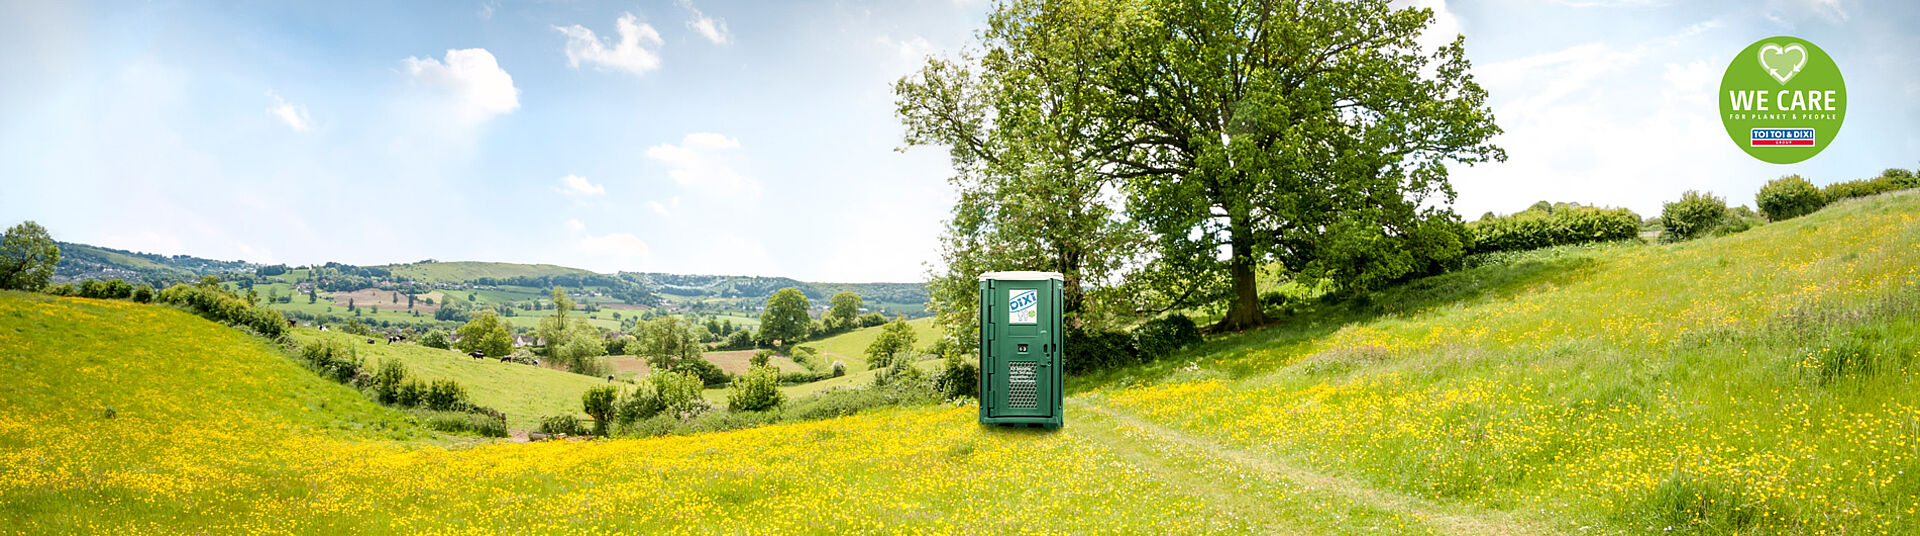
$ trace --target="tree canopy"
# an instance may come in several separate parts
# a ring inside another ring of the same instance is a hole
[[[790,345],[801,340],[808,335],[811,319],[808,313],[810,302],[798,288],[788,287],[777,291],[769,297],[761,317],[760,336],[766,340],[781,340],[783,345]]]
[[[50,282],[60,258],[60,250],[45,228],[32,221],[25,221],[8,229],[0,239],[0,289],[37,290],[44,287]]]

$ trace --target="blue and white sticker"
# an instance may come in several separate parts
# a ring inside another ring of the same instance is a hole
[[[1009,324],[1037,324],[1037,289],[1011,289],[1009,293]]]

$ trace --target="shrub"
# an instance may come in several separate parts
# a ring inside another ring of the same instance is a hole
[[[1192,320],[1183,315],[1174,314],[1163,318],[1151,320],[1141,326],[1134,331],[1135,346],[1141,358],[1149,361],[1163,358],[1188,345],[1201,341],[1201,333]]]
[[[903,359],[900,354],[911,351],[916,341],[917,335],[902,315],[882,328],[881,334],[865,349],[869,369],[887,368],[894,361]]]
[[[640,382],[635,389],[624,394],[614,403],[613,416],[616,424],[624,426],[637,421],[651,418],[660,413],[666,408],[651,382]]]
[[[1665,224],[1666,229],[1662,237],[1664,241],[1673,242],[1688,240],[1699,237],[1721,223],[1726,218],[1727,208],[1724,199],[1711,194],[1692,190],[1683,193],[1681,200],[1664,204],[1661,218]]]
[[[467,396],[463,387],[453,380],[441,379],[430,382],[426,387],[420,401],[421,405],[433,410],[446,411],[455,411],[463,409],[467,406]]]
[[[546,434],[563,435],[584,435],[588,432],[581,424],[578,419],[570,415],[556,415],[543,418],[538,431]]]
[[[662,411],[680,418],[687,418],[709,410],[711,405],[700,395],[705,384],[697,376],[683,372],[654,373],[648,378]]]
[[[147,284],[142,284],[133,290],[131,297],[132,300],[139,303],[148,303],[152,301],[154,297],[154,291],[153,287]]]
[[[422,384],[416,381],[407,381],[402,383],[396,391],[394,405],[401,407],[415,407],[420,406],[426,394],[426,387]]]
[[[520,348],[505,356],[506,360],[511,363],[529,365],[535,365],[537,359],[530,349]]]
[[[771,350],[762,349],[756,352],[750,359],[750,365],[755,367],[768,365],[770,359],[775,353]]]
[[[397,402],[400,388],[407,381],[407,372],[403,365],[396,359],[389,358],[382,361],[372,376],[371,387],[378,401],[385,404],[393,404]]]
[[[779,407],[785,400],[785,396],[778,388],[778,372],[774,367],[762,365],[750,367],[746,373],[734,378],[728,398],[730,411],[760,411]]]
[[[731,380],[731,376],[714,364],[702,358],[696,358],[678,362],[672,370],[690,374],[697,378],[701,384],[710,387],[718,387],[727,385]]]
[[[813,372],[804,372],[796,372],[780,373],[778,377],[779,382],[784,385],[807,383],[824,379],[823,375]]]
[[[979,392],[980,370],[975,364],[961,360],[957,354],[949,354],[944,358],[942,371],[934,378],[933,387],[946,399],[969,397],[977,397]]]
[[[486,437],[507,437],[509,433],[505,416],[497,413],[451,412],[416,409],[410,411],[425,427],[442,432],[471,434]]]
[[[1530,210],[1510,216],[1479,220],[1466,226],[1472,243],[1468,249],[1469,253],[1536,249],[1551,246],[1599,241],[1628,239],[1637,236],[1641,221],[1638,216],[1626,209],[1604,209],[1589,207],[1572,207],[1553,211]]]
[[[1864,197],[1903,189],[1900,182],[1890,177],[1877,177],[1877,178],[1848,181],[1831,184],[1821,190],[1828,202],[1832,202],[1850,198]]]
[[[160,292],[156,300],[161,303],[179,306],[206,318],[220,322],[247,327],[267,337],[277,337],[285,332],[287,321],[285,316],[276,311],[256,305],[249,300],[219,286],[218,279],[208,275],[197,285],[191,286],[178,284]]]
[[[1827,200],[1820,190],[1805,179],[1797,175],[1789,175],[1767,182],[1756,195],[1756,205],[1769,221],[1781,221],[1812,213],[1825,205]]]
[[[120,279],[112,279],[108,280],[89,280],[82,282],[78,289],[78,295],[82,297],[101,299],[126,299],[132,296],[134,289],[132,285]]]
[[[431,348],[442,349],[447,349],[451,348],[451,343],[447,334],[437,329],[433,329],[428,331],[421,339],[421,345]]]
[[[1902,189],[1906,189],[1920,187],[1920,176],[1917,176],[1915,171],[1898,168],[1890,168],[1882,171],[1882,176],[1891,179],[1892,183]]]
[[[1062,372],[1066,374],[1079,374],[1138,362],[1131,337],[1125,333],[1075,328],[1069,328],[1064,332],[1062,354]]]
[[[583,393],[582,398],[583,411],[589,415],[594,421],[593,435],[606,436],[609,423],[614,416],[616,399],[618,395],[617,389],[609,384],[592,388]]]
[[[348,383],[361,373],[362,361],[357,355],[357,350],[353,345],[334,340],[325,340],[305,345],[301,348],[300,357],[314,371],[339,383]]]
[[[835,360],[830,367],[831,373],[831,377],[840,377],[845,375],[846,371],[846,366],[844,362]]]

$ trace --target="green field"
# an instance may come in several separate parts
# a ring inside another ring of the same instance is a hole
[[[592,271],[544,264],[526,264],[460,261],[407,264],[384,266],[397,277],[404,277],[427,282],[452,282],[467,281],[481,277],[500,278],[555,276],[560,275],[593,275]]]
[[[497,359],[473,359],[458,351],[434,349],[409,343],[387,344],[383,338],[372,344],[364,344],[366,338],[337,332],[322,333],[312,328],[301,328],[294,331],[294,337],[304,343],[319,339],[329,339],[352,344],[371,367],[384,359],[396,359],[405,365],[414,377],[427,380],[448,379],[460,382],[474,403],[507,413],[509,428],[523,430],[538,428],[539,419],[549,415],[571,414],[584,418],[581,408],[581,395],[590,388],[608,383],[603,379],[535,366],[501,362]]]
[[[879,335],[883,325],[858,329],[817,340],[804,342],[797,345],[811,347],[824,354],[827,362],[838,360],[846,363],[848,372],[852,373],[866,370],[866,350]],[[919,349],[927,347],[937,339],[939,331],[932,318],[911,319],[908,323],[913,326],[916,337],[915,348]]]
[[[597,532],[700,533],[1000,533],[1031,532],[1371,534],[1920,534],[1920,203],[1920,191],[1836,203],[1817,213],[1733,235],[1669,245],[1609,244],[1527,251],[1365,296],[1312,303],[1271,327],[1218,337],[1162,361],[1070,379],[1065,429],[1051,432],[979,427],[971,405],[884,410],[843,418],[682,437],[518,444],[444,438],[307,372],[264,343],[165,307],[0,292],[0,355],[13,383],[0,397],[0,531],[24,534],[226,532],[318,533]]]

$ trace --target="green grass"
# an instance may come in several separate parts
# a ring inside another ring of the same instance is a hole
[[[809,346],[824,354],[838,354],[822,356],[828,365],[836,360],[845,362],[850,373],[867,370],[865,355],[866,349],[879,335],[883,326],[875,326],[850,331],[819,340],[803,342],[796,346]],[[927,347],[935,341],[939,335],[939,329],[930,317],[910,320],[909,324],[913,326],[916,337],[915,349]]]
[[[337,332],[322,333],[312,328],[299,328],[294,331],[295,338],[304,342],[322,339],[343,341],[353,345],[369,366],[377,365],[382,359],[399,359],[414,377],[427,380],[450,379],[461,384],[475,403],[507,413],[510,428],[523,430],[537,428],[539,419],[548,415],[570,414],[585,418],[581,405],[581,395],[590,388],[607,384],[606,380],[547,368],[501,362],[497,359],[476,360],[456,351],[435,349],[409,343],[387,344],[382,338],[374,344],[365,344],[366,338]]]

